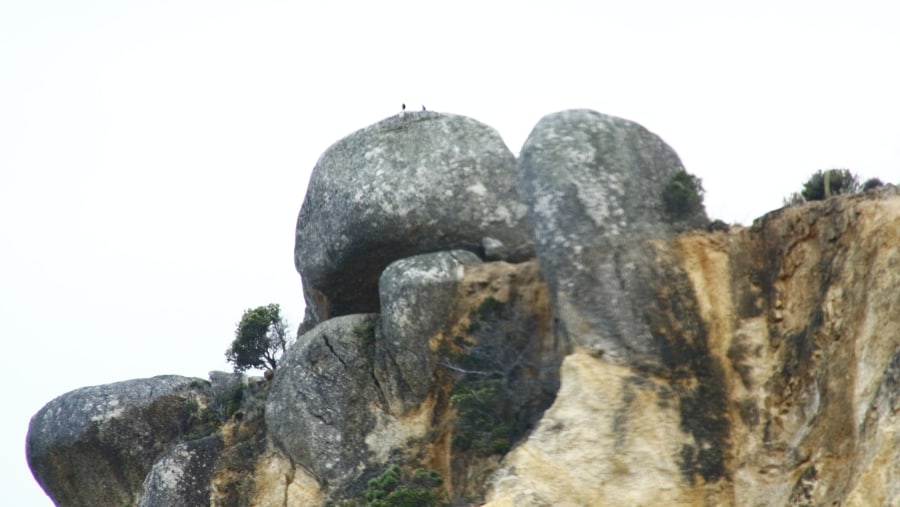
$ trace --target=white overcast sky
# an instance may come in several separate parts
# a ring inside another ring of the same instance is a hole
[[[167,373],[206,377],[208,370],[227,369],[223,354],[244,308],[280,302],[294,328],[303,315],[300,279],[292,266],[293,230],[309,174],[321,152],[341,137],[396,113],[402,104],[469,116],[495,127],[515,154],[542,115],[568,108],[588,108],[634,120],[664,138],[679,154],[687,169],[703,179],[709,216],[743,224],[776,207],[816,169],[839,167],[896,184],[900,178],[900,3],[888,1],[677,1],[431,2],[143,1],[3,0],[0,4],[0,297],[7,416],[0,423],[3,505],[51,506],[26,467],[23,448],[29,417],[54,397],[78,387]]]

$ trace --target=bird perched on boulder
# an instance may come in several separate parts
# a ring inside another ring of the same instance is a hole
[[[422,111],[426,111],[426,109],[424,105],[422,105]]]
[[[403,103],[402,106],[402,111],[405,111],[406,107],[405,103]]]

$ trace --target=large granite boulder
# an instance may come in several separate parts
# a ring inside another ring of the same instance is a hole
[[[319,159],[311,177],[296,227],[295,265],[303,280],[308,313],[305,328],[334,316],[378,311],[378,279],[389,262],[418,254],[459,248],[483,254],[483,239],[490,238],[491,251],[500,242],[504,257],[514,261],[533,257],[532,230],[526,208],[518,193],[515,158],[493,128],[463,116],[419,111],[388,119],[356,132],[334,144]]]
[[[387,400],[401,403],[391,407],[394,412],[401,413],[417,407],[428,393],[438,357],[428,342],[453,322],[458,298],[458,288],[466,266],[482,262],[475,254],[467,251],[454,251],[420,255],[394,262],[385,269],[379,284],[381,304],[381,339],[376,341],[376,350],[381,359],[380,363],[393,368],[376,368],[375,372],[381,386],[391,394]]]
[[[429,430],[430,416],[402,418],[389,413],[387,400],[374,373],[377,314],[355,314],[330,319],[301,336],[283,357],[272,383],[266,408],[266,424],[276,445],[294,461],[311,472],[323,486],[326,495],[360,491],[375,470],[385,463],[393,450],[401,449],[424,436]]]
[[[545,116],[534,128],[521,151],[518,167],[522,190],[534,221],[537,256],[550,290],[556,316],[560,319],[560,331],[575,343],[613,358],[658,363],[662,352],[646,320],[646,302],[652,299],[656,290],[654,252],[643,243],[647,240],[663,238],[686,223],[704,224],[706,219],[702,210],[675,223],[664,209],[662,198],[663,189],[683,167],[676,153],[659,138],[636,123],[587,110],[571,110]]]
[[[189,391],[200,380],[177,376],[160,376],[78,389],[54,399],[42,408],[31,420],[27,440],[27,460],[37,481],[56,503],[67,507],[135,504],[142,489],[145,478],[155,463],[187,430],[193,407]]]

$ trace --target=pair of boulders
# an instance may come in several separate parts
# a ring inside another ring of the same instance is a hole
[[[295,264],[302,277],[307,306],[306,329],[335,316],[379,311],[377,283],[386,266],[396,260],[427,252],[456,249],[469,250],[489,260],[499,258],[516,262],[537,255],[565,333],[575,343],[616,356],[638,357],[652,362],[660,353],[641,315],[640,303],[648,297],[648,273],[640,267],[653,262],[642,241],[663,236],[680,227],[705,225],[703,208],[674,222],[665,210],[661,194],[674,175],[684,169],[676,154],[660,138],[633,122],[582,109],[547,115],[536,125],[522,149],[518,162],[494,129],[466,117],[428,112],[407,114],[385,120],[342,139],[323,154],[314,169],[296,228]]]

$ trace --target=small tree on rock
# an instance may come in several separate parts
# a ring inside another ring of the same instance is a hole
[[[287,347],[286,325],[280,314],[280,307],[277,303],[245,311],[237,327],[234,340],[225,354],[228,362],[233,364],[235,372],[242,372],[252,368],[274,370],[278,360]]]

